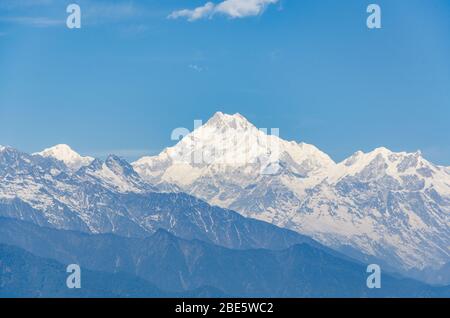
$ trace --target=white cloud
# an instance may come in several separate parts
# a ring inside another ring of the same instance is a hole
[[[215,11],[229,16],[233,18],[240,18],[250,16],[255,16],[261,14],[264,10],[266,6],[270,4],[274,4],[278,2],[278,0],[227,0],[220,3],[216,6]]]
[[[169,18],[176,19],[182,17],[186,18],[189,20],[187,21],[192,21],[207,17],[211,17],[214,11],[215,7],[215,5],[211,2],[207,2],[205,5],[191,10],[187,9],[180,10],[172,12],[169,16]]]
[[[217,4],[208,1],[205,5],[192,9],[185,9],[172,12],[168,17],[169,19],[185,18],[189,21],[193,21],[204,18],[211,18],[216,14],[221,14],[233,18],[244,18],[244,17],[260,15],[268,5],[277,3],[280,0],[225,0]]]

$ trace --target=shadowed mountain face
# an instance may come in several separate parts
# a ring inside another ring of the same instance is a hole
[[[32,297],[70,298],[128,297],[194,297],[207,295],[212,297],[223,294],[212,289],[202,288],[195,291],[183,293],[172,293],[163,291],[146,281],[133,275],[121,273],[107,273],[82,269],[81,289],[69,289],[66,285],[66,281],[69,274],[65,272],[67,266],[53,260],[38,257],[20,248],[0,244],[0,298]]]
[[[211,287],[201,287],[191,291],[175,292],[163,291],[147,281],[134,275],[118,272],[112,273],[90,270],[85,268],[81,268],[81,289],[69,289],[66,284],[68,273],[66,272],[67,264],[63,264],[54,260],[36,256],[18,247],[0,244],[0,298],[35,298],[40,297],[63,298],[101,298],[118,297],[123,298],[127,297],[140,298],[183,297],[191,298],[202,297],[227,297],[223,292]]]
[[[0,219],[0,243],[15,245],[41,257],[52,259],[63,264],[77,263],[84,269],[109,273],[123,273],[139,277],[163,290],[182,292],[209,286],[231,296],[292,297],[425,297],[429,296],[444,297],[450,296],[448,288],[436,288],[411,280],[394,278],[388,274],[382,274],[382,289],[368,289],[366,285],[367,274],[365,266],[318,248],[306,244],[296,245],[284,250],[274,251],[262,249],[252,250],[232,250],[196,240],[190,241],[178,238],[163,230],[158,231],[149,238],[126,238],[108,234],[100,234],[96,235],[42,228],[25,222],[7,219]],[[50,270],[44,275],[52,275]]]

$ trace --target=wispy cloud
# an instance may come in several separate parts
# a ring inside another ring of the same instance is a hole
[[[3,22],[11,23],[15,24],[26,25],[36,27],[49,27],[63,25],[65,22],[65,20],[59,19],[54,19],[46,17],[33,17],[23,16],[19,16],[17,17],[0,17],[0,21]]]
[[[109,1],[99,1],[87,6],[83,6],[84,10],[83,13],[84,17],[92,23],[100,23],[120,20],[132,18],[142,15],[144,10],[142,8],[138,8],[133,2],[119,2],[113,3]]]
[[[127,25],[119,28],[119,30],[120,34],[127,37],[130,36],[138,36],[144,34],[149,30],[149,26],[148,26],[144,24],[130,24],[132,25]]]
[[[201,72],[205,69],[204,68],[196,64],[189,64],[188,67],[192,70],[193,70],[197,72]]]
[[[38,27],[44,27],[57,26],[65,23],[67,17],[67,13],[61,9],[65,5],[62,0],[0,0],[0,22]],[[147,8],[136,5],[134,1],[124,0],[120,1],[96,0],[80,0],[76,1],[80,6],[82,11],[83,25],[88,25],[109,24],[137,18],[147,18],[152,13],[145,9]]]
[[[166,11],[150,5],[144,1],[122,0],[113,1],[109,0],[78,0],[82,9],[84,19],[88,20],[89,23],[101,24],[115,22],[120,22],[128,20],[133,20],[133,23],[138,24],[148,23],[152,18],[156,18],[160,19],[166,15]]]
[[[0,9],[8,10],[12,10],[16,9],[33,7],[44,6],[50,5],[54,3],[54,0],[1,0],[0,3]]]
[[[36,27],[49,27],[63,24],[65,21],[63,16],[54,18],[47,14],[49,6],[55,3],[55,0],[0,0],[0,22],[10,24],[15,24]]]
[[[216,4],[212,2],[208,2],[202,6],[192,9],[183,9],[172,12],[167,18],[172,19],[185,18],[189,21],[194,21],[206,18],[211,18],[218,14],[230,17],[231,18],[242,18],[252,16],[256,16],[262,14],[268,5],[278,3],[280,0],[225,0]]]

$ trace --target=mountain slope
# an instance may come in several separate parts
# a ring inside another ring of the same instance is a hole
[[[143,237],[150,235],[161,227],[181,237],[190,239],[194,238],[208,241],[231,248],[285,248],[291,245],[312,240],[299,234],[264,222],[246,218],[232,211],[211,206],[200,200],[182,193],[155,193],[153,188],[144,182],[128,163],[114,156],[109,156],[105,162],[94,160],[89,166],[83,167],[75,172],[67,171],[56,159],[31,156],[11,148],[0,153],[0,176],[3,180],[0,184],[0,216],[4,216],[32,222],[36,224],[63,229],[95,233],[115,233],[126,236]]]
[[[82,288],[78,289],[68,289],[66,285],[66,280],[69,274],[66,273],[66,266],[55,261],[35,256],[30,253],[16,247],[0,244],[0,298],[35,297],[140,297],[169,297],[171,294],[164,292],[145,281],[127,274],[117,274],[105,273],[83,269],[81,272],[81,280]]]
[[[75,263],[86,269],[110,273],[120,272],[139,277],[163,289],[181,292],[206,286],[222,290],[229,296],[262,297],[419,297],[450,297],[449,288],[434,288],[412,280],[395,278],[384,272],[382,273],[382,289],[372,290],[366,287],[366,267],[362,265],[306,244],[296,245],[284,250],[274,251],[261,249],[253,250],[232,250],[196,240],[192,241],[180,239],[162,230],[157,231],[153,236],[142,239],[121,237],[109,234],[89,234],[41,228],[24,222],[3,220],[0,233],[0,242],[19,246],[37,255],[55,260],[61,263]]]
[[[302,203],[297,215],[293,218],[294,228],[303,233],[316,232],[314,237],[330,246],[350,241],[368,254],[388,257],[399,266],[406,268],[422,268],[429,266],[436,268],[449,261],[450,255],[450,204],[449,177],[442,167],[436,166],[423,159],[420,153],[394,153],[382,147],[366,154],[360,152],[338,165],[336,172],[310,191],[309,195]]]
[[[38,298],[42,297],[49,298],[88,298],[131,297],[136,298],[187,297],[191,298],[202,297],[222,297],[226,296],[220,291],[210,287],[203,287],[190,291],[186,291],[179,293],[163,291],[146,281],[133,275],[122,273],[109,273],[89,270],[81,267],[81,289],[67,289],[66,280],[69,275],[66,271],[66,266],[56,261],[36,256],[22,249],[12,246],[0,244],[0,298]]]
[[[367,154],[358,152],[343,162],[336,164],[325,154],[313,146],[285,141],[275,136],[270,136],[259,130],[239,114],[231,115],[217,113],[212,119],[181,140],[178,144],[153,157],[145,157],[133,163],[133,167],[145,180],[156,186],[172,186],[215,205],[234,210],[245,216],[259,219],[309,235],[327,245],[343,251],[349,247],[384,260],[401,271],[428,267],[437,268],[450,261],[450,177],[449,168],[434,165],[423,158],[420,153],[394,153],[382,147]],[[205,157],[209,160],[198,160]]]

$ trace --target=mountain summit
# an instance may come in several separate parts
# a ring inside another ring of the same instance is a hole
[[[249,129],[256,129],[256,127],[252,124],[244,117],[241,114],[237,113],[233,115],[225,114],[221,112],[216,112],[207,122],[204,126],[211,127],[215,127],[219,129],[223,129],[226,127],[233,129],[240,129],[244,130]]]
[[[32,154],[35,155],[39,155],[43,157],[51,157],[60,161],[64,162],[65,165],[74,170],[77,170],[82,167],[90,164],[94,159],[94,158],[88,156],[84,157],[80,155],[69,147],[68,145],[64,144],[60,144],[46,149],[40,152]]]
[[[258,129],[240,114],[229,115],[218,112],[202,126],[194,130],[173,147],[167,148],[158,156],[144,157],[132,164],[135,169],[143,178],[152,183],[171,183],[181,186],[192,185],[201,179],[208,177],[213,184],[217,182],[221,183],[226,180],[235,178],[239,179],[239,184],[244,187],[250,185],[258,178],[269,175],[299,175],[312,177],[307,182],[314,182],[320,179],[314,177],[324,172],[336,164],[331,158],[312,145],[286,141],[279,138],[277,129]],[[216,203],[220,205],[220,193],[215,194]],[[223,188],[217,191],[227,191]]]

